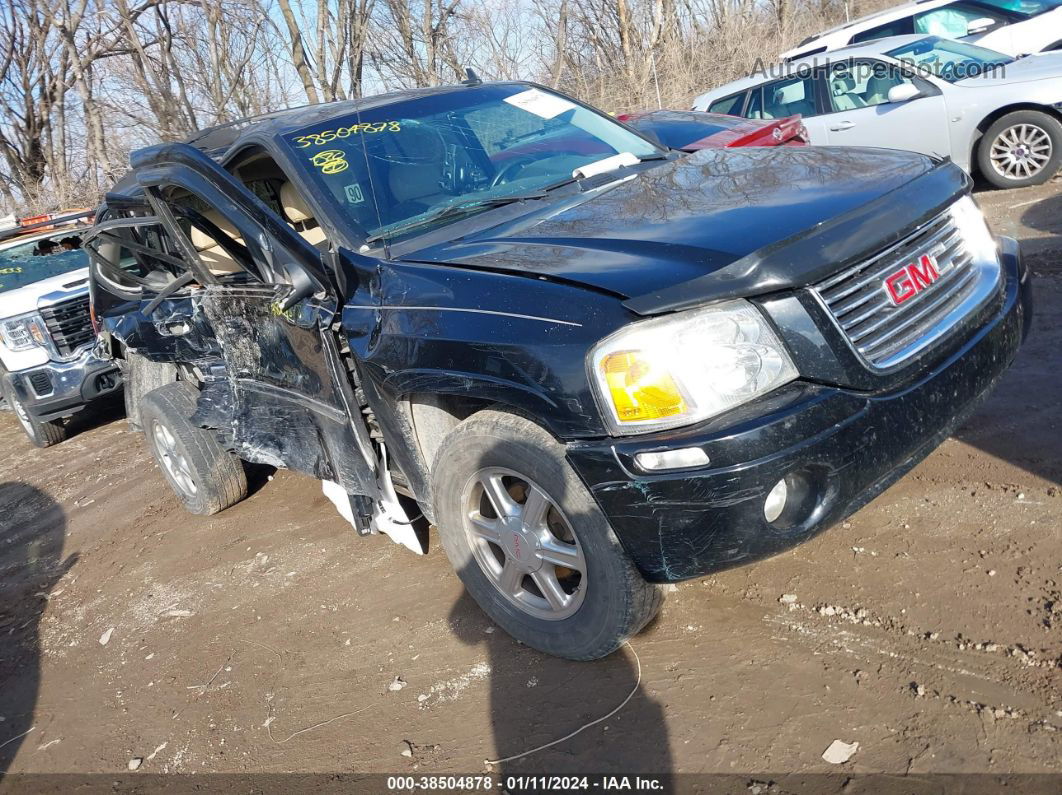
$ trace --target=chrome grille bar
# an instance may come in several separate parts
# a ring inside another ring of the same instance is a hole
[[[926,348],[942,336],[963,317],[984,303],[999,283],[1000,269],[998,258],[991,262],[975,262],[949,209],[912,234],[868,259],[834,274],[813,287],[813,292],[828,311],[855,351],[871,369],[884,370],[895,366]],[[897,304],[886,289],[886,279],[899,274],[908,266],[919,263],[926,254],[935,262],[937,277],[933,282],[919,285],[909,297]]]

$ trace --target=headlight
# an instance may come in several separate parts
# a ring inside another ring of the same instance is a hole
[[[966,195],[953,204],[950,211],[955,225],[975,263],[993,262],[998,256],[998,245],[989,228],[982,212],[971,196]]]
[[[31,313],[0,321],[0,338],[7,347],[14,351],[24,350],[36,347],[46,347],[48,340],[47,334],[43,320],[38,313]]]
[[[761,313],[745,300],[736,300],[629,325],[596,345],[589,357],[590,376],[606,419],[615,433],[628,434],[659,430],[699,422],[770,391],[794,379],[798,374],[785,348]]]

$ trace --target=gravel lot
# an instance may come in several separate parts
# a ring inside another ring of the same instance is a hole
[[[845,772],[1062,772],[1062,413],[1062,182],[1040,188],[979,194],[997,232],[1018,237],[1038,278],[1035,328],[1017,362],[986,406],[924,463],[847,522],[794,550],[764,562],[677,586],[658,620],[620,652],[594,665],[554,660],[520,646],[491,624],[467,598],[438,546],[420,559],[382,537],[358,539],[308,478],[284,472],[257,484],[252,497],[215,518],[183,514],[137,435],[128,430],[117,406],[80,418],[81,432],[60,447],[31,449],[10,412],[0,420],[0,771],[123,771],[138,758],[140,773],[278,771],[484,772],[484,760],[510,756],[567,734],[636,694],[615,716],[552,748],[503,766],[505,772],[835,772],[820,756],[834,739],[860,743]]]

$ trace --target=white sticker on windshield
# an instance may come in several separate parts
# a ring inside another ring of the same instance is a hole
[[[566,111],[576,107],[574,103],[558,96],[552,95],[535,88],[532,88],[505,98],[505,102],[545,119],[550,119]]]
[[[351,204],[361,204],[364,200],[364,196],[359,184],[357,182],[352,184],[346,185],[344,189],[346,197],[346,201]]]

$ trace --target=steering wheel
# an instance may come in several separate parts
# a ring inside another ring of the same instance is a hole
[[[490,188],[493,188],[505,183],[520,170],[529,165],[537,161],[537,157],[530,155],[525,155],[519,157],[509,164],[502,167],[495,175],[491,181]]]

